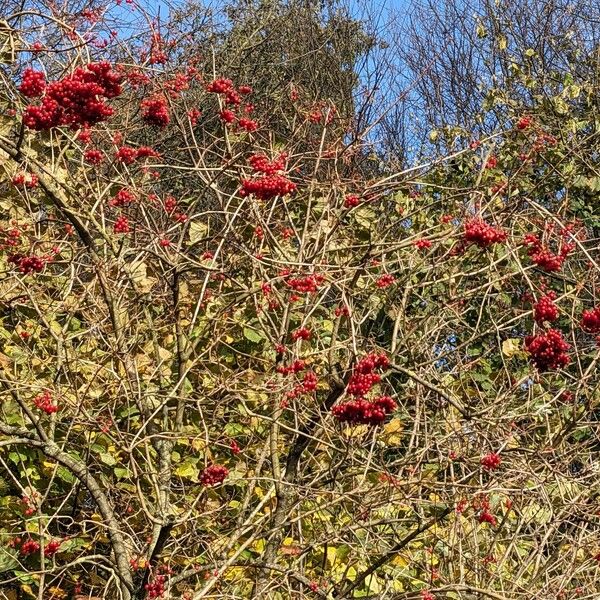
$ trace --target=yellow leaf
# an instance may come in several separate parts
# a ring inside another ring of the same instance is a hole
[[[30,585],[26,584],[22,584],[21,587],[22,591],[23,591],[34,598],[36,598],[38,597],[36,593],[34,593]]]
[[[365,434],[370,431],[370,427],[366,425],[357,425],[359,426],[348,427],[343,430],[344,436],[351,438],[361,437]]]
[[[410,564],[409,563],[407,559],[401,555],[396,555],[392,561],[393,564],[399,567],[406,567]]]
[[[395,433],[403,430],[403,423],[399,418],[394,418],[385,425],[384,430],[385,433]]]
[[[521,351],[520,346],[520,340],[515,338],[510,338],[502,341],[502,353],[509,358],[510,358]]]

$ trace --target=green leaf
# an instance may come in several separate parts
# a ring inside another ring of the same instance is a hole
[[[243,327],[243,334],[246,339],[253,343],[258,343],[262,342],[264,338],[260,333],[255,330],[248,327]]]
[[[180,477],[187,479],[191,479],[196,480],[199,474],[199,471],[194,462],[189,461],[185,461],[175,469],[175,474]]]
[[[113,471],[115,475],[118,479],[121,479],[126,478],[130,476],[130,471],[126,468],[120,467],[116,467]]]
[[[99,456],[100,460],[105,464],[109,466],[114,466],[119,463],[118,462],[113,455],[112,455],[108,453],[101,453]]]

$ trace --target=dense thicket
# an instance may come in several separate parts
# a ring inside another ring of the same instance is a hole
[[[108,6],[84,2],[14,4],[5,0],[0,45],[0,593],[7,598],[187,598],[555,599],[594,598],[599,585],[598,424],[600,339],[597,74],[592,5],[533,4],[528,12],[512,3],[437,3],[413,8],[406,16],[372,12],[367,20],[338,2],[234,2],[223,9],[192,3],[160,10],[128,1]]]

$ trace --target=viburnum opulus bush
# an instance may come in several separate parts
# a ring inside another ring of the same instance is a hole
[[[176,44],[154,30],[141,50],[133,40],[127,60],[105,38],[80,35],[81,23],[103,25],[102,13],[78,13],[43,30],[17,16],[11,21],[20,59],[4,67],[0,151],[2,158],[0,413],[0,573],[5,587],[38,597],[171,598],[347,598],[592,597],[598,585],[597,439],[599,300],[597,295],[598,243],[591,228],[573,215],[564,195],[578,190],[560,169],[578,144],[543,119],[513,112],[504,130],[479,144],[467,139],[452,161],[375,175],[364,166],[366,149],[346,136],[347,125],[328,101],[293,87],[295,93],[269,96],[227,71],[216,74],[209,59],[178,56]],[[289,113],[292,134],[282,139],[268,115]]]

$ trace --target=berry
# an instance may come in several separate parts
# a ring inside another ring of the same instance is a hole
[[[395,282],[395,279],[393,275],[389,274],[384,274],[377,279],[376,284],[377,287],[382,289],[387,287],[391,285]]]
[[[600,304],[591,310],[587,310],[583,312],[581,320],[581,327],[585,332],[589,333],[596,334],[600,333]]]
[[[159,158],[161,157],[160,153],[155,150],[151,147],[147,146],[140,146],[136,151],[136,159],[147,158]]]
[[[83,156],[84,156],[84,160],[93,165],[97,165],[101,163],[104,159],[104,155],[102,151],[95,149],[90,149],[85,152]]]
[[[119,148],[115,154],[115,159],[120,162],[127,165],[131,164],[136,161],[137,156],[137,152],[134,148],[127,146],[123,146]]]
[[[192,109],[187,112],[191,125],[195,126],[202,115],[201,111],[197,109]]]
[[[561,332],[555,329],[550,329],[546,332],[535,336],[527,336],[525,339],[525,348],[530,355],[535,366],[541,371],[555,369],[563,367],[569,364],[570,358],[566,353],[571,346],[565,341]]]
[[[349,208],[353,208],[359,205],[360,203],[360,198],[358,195],[354,194],[349,194],[345,196],[344,203],[344,207]]]
[[[115,207],[121,207],[126,206],[135,201],[136,197],[134,193],[126,188],[122,188],[122,189],[118,191],[116,195],[110,200],[109,205]]]
[[[525,117],[521,117],[517,122],[516,125],[519,130],[523,130],[529,128],[532,122],[532,121],[531,117],[527,116],[523,116]]]
[[[311,337],[311,332],[308,328],[304,327],[298,329],[292,333],[292,340],[295,341],[299,339],[305,340],[309,340]]]
[[[23,121],[26,126],[35,130],[47,130],[54,127],[68,125],[74,128],[92,125],[105,120],[113,114],[113,110],[104,102],[103,98],[110,99],[120,95],[122,90],[121,85],[122,76],[111,68],[111,64],[105,61],[97,63],[89,63],[86,68],[80,67],[76,68],[72,75],[51,83],[45,87],[40,105],[29,105],[24,112]]]
[[[11,181],[15,187],[23,187],[29,189],[33,189],[37,187],[39,182],[38,177],[34,174],[21,171],[14,176]]]
[[[21,544],[20,553],[23,556],[27,556],[39,552],[40,548],[40,544],[32,539],[28,539]]]
[[[26,68],[23,73],[22,82],[18,88],[21,93],[27,97],[32,98],[41,96],[46,87],[45,73],[37,71],[31,68]]]
[[[342,422],[353,424],[377,425],[383,422],[388,414],[392,412],[397,407],[396,402],[390,397],[386,396],[382,396],[370,401],[360,398],[339,404],[333,407],[332,412],[333,416]]]
[[[160,574],[155,576],[153,580],[144,586],[149,598],[159,598],[163,597],[165,590],[165,583],[166,577]]]
[[[212,486],[220,484],[224,481],[228,474],[228,469],[221,465],[210,465],[204,469],[200,476],[200,483],[205,486]]]
[[[35,256],[27,256],[19,254],[13,254],[8,257],[8,262],[17,266],[20,272],[25,275],[33,273],[38,273],[42,271],[44,267],[46,259]]]
[[[207,91],[212,93],[225,94],[233,89],[233,82],[229,79],[221,78],[214,80],[207,85],[206,88]]]
[[[62,540],[53,540],[44,546],[44,555],[47,556],[51,556],[55,554],[59,549],[62,543]]]
[[[248,132],[253,132],[257,130],[258,128],[258,124],[256,121],[242,117],[238,121],[238,126]]]
[[[123,215],[117,216],[114,226],[114,232],[119,233],[126,234],[130,232],[130,227],[129,222],[127,217]]]
[[[488,510],[490,509],[484,508],[486,509],[482,510],[480,514],[478,519],[480,523],[488,523],[492,526],[496,526],[497,522],[496,517]]]
[[[502,229],[495,228],[479,218],[475,218],[465,222],[464,233],[464,241],[468,243],[473,243],[482,248],[487,248],[496,243],[500,243],[506,240],[507,235]]]
[[[286,280],[286,284],[292,289],[298,292],[305,293],[315,293],[318,289],[319,285],[324,282],[324,277],[319,274],[312,274],[304,277],[291,277]]]
[[[500,466],[501,462],[501,456],[497,453],[491,453],[482,457],[480,462],[484,469],[489,470],[495,470]]]
[[[46,390],[34,398],[33,402],[36,407],[44,412],[49,415],[58,412],[59,408],[58,405],[53,398],[50,392]]]
[[[223,109],[219,114],[220,117],[223,122],[227,124],[230,124],[236,121],[236,116],[234,112],[229,109]]]
[[[431,247],[433,243],[429,240],[425,239],[419,239],[414,242],[415,247],[421,250],[427,249]]]
[[[534,234],[526,234],[524,238],[524,245],[528,247],[528,254],[534,263],[547,272],[553,272],[560,271],[564,262],[567,257],[575,248],[575,244],[561,241],[558,253],[554,253],[546,246],[544,246],[538,236]]]
[[[142,117],[146,123],[154,126],[161,127],[167,126],[170,121],[170,117],[166,100],[163,96],[155,96],[145,100],[141,103]]]
[[[534,318],[536,322],[541,324],[545,321],[552,322],[558,319],[559,315],[558,307],[553,303],[556,298],[556,293],[552,291],[546,295],[541,297],[539,301],[534,306]]]
[[[369,354],[358,362],[348,383],[346,391],[349,394],[356,397],[362,397],[366,395],[374,385],[378,383],[381,379],[380,375],[372,372],[376,369],[385,369],[389,364],[387,357],[382,354]]]

